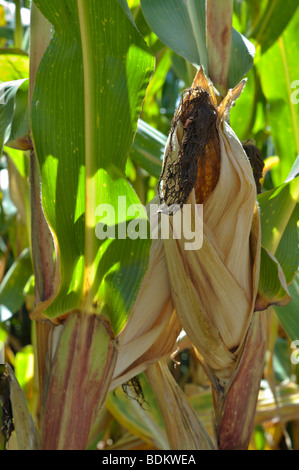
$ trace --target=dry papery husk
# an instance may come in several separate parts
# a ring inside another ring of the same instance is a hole
[[[232,106],[243,90],[245,80],[228,93],[219,106],[212,86],[205,76],[203,70],[199,69],[186,100],[204,93],[203,110],[198,109],[194,120],[210,116],[210,130],[206,133],[205,142],[201,143],[196,180],[184,206],[178,200],[183,215],[187,205],[192,205],[195,226],[203,226],[203,244],[198,250],[185,250],[186,240],[176,232],[176,227],[171,216],[162,218],[162,224],[169,223],[174,236],[164,241],[172,298],[180,322],[197,351],[206,371],[216,388],[226,389],[231,381],[238,365],[252,319],[258,287],[260,260],[260,220],[256,200],[256,186],[251,166],[241,143],[229,125],[226,119]],[[184,105],[184,98],[176,115],[165,151],[163,171],[160,182],[160,197],[168,204],[177,202],[170,197],[176,192],[167,192],[166,184],[175,187],[185,184],[174,172],[184,164],[187,130],[195,111],[190,105],[190,116],[183,116],[183,122],[179,119]],[[202,215],[196,204],[203,204],[203,221]],[[176,167],[177,160],[182,162]]]
[[[159,360],[170,356],[176,348],[176,342],[182,328],[175,311],[172,299],[163,240],[159,239],[160,223],[159,215],[155,214],[151,221],[152,244],[150,252],[149,265],[140,290],[128,320],[124,328],[117,337],[118,343],[118,356],[111,386],[111,390],[147,369],[148,366]],[[157,197],[152,203],[158,204]]]

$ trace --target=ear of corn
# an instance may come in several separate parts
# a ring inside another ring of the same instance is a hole
[[[172,297],[177,314],[183,327],[194,346],[213,387],[215,399],[215,424],[217,432],[223,432],[226,437],[219,445],[225,447],[228,441],[236,447],[242,447],[250,434],[250,425],[256,401],[261,372],[257,361],[253,367],[249,368],[248,358],[254,359],[252,355],[256,349],[258,341],[262,338],[264,325],[259,319],[253,322],[259,279],[261,242],[260,219],[256,201],[257,188],[249,160],[241,143],[227,122],[229,111],[244,88],[244,81],[228,93],[219,105],[212,86],[200,68],[195,78],[192,87],[184,96],[175,116],[171,133],[165,150],[164,165],[159,186],[161,202],[181,205],[183,215],[186,206],[191,204],[194,226],[203,226],[203,239],[201,248],[197,250],[184,250],[185,238],[176,236],[174,220],[170,217],[169,222],[173,237],[164,241]],[[249,369],[251,375],[249,405],[244,399],[236,400],[246,382],[246,373]],[[243,434],[233,433],[235,420],[247,426]],[[171,188],[177,188],[185,190],[184,199],[176,199],[176,192]],[[259,362],[265,349],[264,340],[260,346]],[[203,217],[197,205],[203,204]],[[189,155],[194,159],[191,165]]]
[[[216,102],[216,95],[200,69],[192,86],[192,95],[205,92],[207,100],[196,112],[191,108],[198,104],[191,101],[189,117],[184,122],[185,130],[190,124],[186,121],[200,121],[200,127],[204,126],[208,122],[201,122],[207,114],[206,108],[209,107],[210,127],[200,148],[197,179],[189,194],[188,203],[195,207],[197,203],[203,203],[203,246],[198,251],[184,250],[185,239],[169,239],[164,242],[173,299],[179,319],[191,340],[202,356],[206,365],[215,375],[223,387],[233,371],[238,358],[238,352],[242,347],[253,313],[258,281],[260,246],[259,219],[256,206],[256,188],[251,167],[241,144],[225,120],[230,108],[243,89],[244,83],[231,90],[217,109]],[[172,133],[178,141],[179,145],[176,157],[172,154],[172,158],[184,165],[187,151],[185,135],[180,136],[177,132],[176,122]],[[254,254],[250,244],[253,220],[255,220],[255,241]],[[211,188],[207,195],[204,190],[208,184]],[[166,164],[169,148],[165,148]],[[194,209],[194,217],[200,217],[199,213]],[[211,165],[211,154],[216,164]],[[197,146],[190,142],[196,150]]]

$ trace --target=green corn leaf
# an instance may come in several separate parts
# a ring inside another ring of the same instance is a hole
[[[295,178],[295,177],[299,175],[299,155],[298,155],[294,163],[288,176],[286,180],[286,182],[290,181]]]
[[[24,302],[24,288],[28,280],[32,274],[32,266],[29,249],[25,249],[21,254],[15,261],[11,267],[6,274],[1,283],[0,288],[0,304],[4,305],[13,313],[17,312],[19,308],[20,309]]]
[[[257,62],[257,67],[259,71],[262,89],[263,93],[267,100],[267,116],[271,130],[271,134],[275,147],[275,153],[280,159],[280,165],[272,169],[271,174],[275,186],[282,184],[285,180],[288,174],[290,167],[299,153],[299,108],[298,104],[299,100],[299,83],[298,79],[299,75],[299,64],[295,52],[299,47],[298,26],[299,28],[299,9],[297,9],[295,14],[280,38],[276,42]]]
[[[273,359],[273,366],[275,377],[278,382],[286,382],[291,380],[292,370],[292,365],[290,361],[289,346],[288,341],[284,338],[277,337],[275,344]]]
[[[289,177],[289,181],[278,187],[258,195],[258,201],[260,209],[262,229],[262,241],[261,266],[259,288],[259,298],[256,304],[260,304],[260,309],[272,303],[280,305],[285,305],[290,299],[287,286],[292,282],[298,270],[299,260],[299,239],[297,221],[298,223],[299,197],[299,177],[291,178],[296,174],[297,160],[292,169]],[[271,258],[274,254],[275,259]]]
[[[9,143],[14,141],[18,138],[23,136],[25,141],[28,134],[28,102],[27,104],[28,96],[28,79],[13,80],[15,81],[4,82],[0,84],[0,153],[2,153],[4,144],[9,145]],[[28,144],[22,147],[27,150]]]
[[[299,271],[294,280],[288,289],[290,294],[291,300],[289,304],[283,307],[278,307],[274,306],[274,309],[282,325],[289,337],[293,340],[297,340],[299,337],[299,311],[298,307],[299,301]]]
[[[287,283],[290,284],[288,290],[291,300],[286,306],[280,307],[274,306],[274,309],[283,327],[291,339],[294,340],[298,339],[299,335],[299,313],[298,309],[299,299],[299,230],[298,222],[299,218],[299,202],[297,202],[281,239],[278,245],[275,255],[283,268]],[[287,179],[287,184],[293,181],[298,182],[299,176],[297,176],[299,172],[299,158],[298,156]]]
[[[28,78],[29,74],[29,59],[28,54],[21,50],[8,48],[9,49],[0,49],[0,80],[3,82]]]
[[[161,171],[164,152],[167,139],[165,135],[155,129],[143,121],[139,119],[137,132],[130,155],[132,159],[152,176],[159,178]]]
[[[262,227],[262,245],[270,251],[271,253],[276,255],[277,250],[287,227],[291,228],[290,224],[288,227],[290,219],[292,220],[292,225],[296,225],[296,220],[291,219],[293,213],[296,207],[299,197],[299,177],[297,177],[292,180],[283,184],[278,187],[258,195],[258,200],[260,208]],[[296,230],[294,230],[293,235],[294,239],[291,241],[291,245],[295,248],[297,239]]]
[[[188,0],[185,2],[181,0],[141,0],[141,6],[146,20],[159,39],[171,49],[184,58],[196,66],[203,65],[207,70],[207,57],[205,33],[205,0],[194,1]],[[233,28],[232,35],[232,47],[229,78],[229,88],[234,87],[253,65],[253,58],[255,53],[255,49],[252,43]]]
[[[137,122],[146,88],[154,67],[154,59],[137,30],[125,2],[85,0],[35,0],[37,6],[54,27],[53,37],[37,72],[31,108],[32,134],[41,172],[43,204],[46,216],[58,245],[60,265],[60,287],[55,297],[44,313],[48,317],[55,318],[75,309],[92,311],[107,315],[116,334],[123,327],[136,296],[148,263],[149,239],[119,239],[99,240],[96,235],[96,228],[101,214],[96,211],[100,204],[109,204],[115,213],[115,219],[108,221],[108,229],[119,231],[127,228],[136,215],[127,215],[127,209],[130,205],[139,203],[139,199],[125,178],[126,161],[137,129]],[[146,215],[141,212],[138,219],[141,224],[147,223]],[[126,198],[123,207],[119,207],[118,195]]]
[[[251,33],[251,37],[254,38],[257,43],[261,45],[262,53],[266,52],[279,37],[293,16],[298,6],[297,0],[268,0],[268,4],[255,30]]]
[[[14,49],[0,49],[0,153],[2,152],[4,144],[15,147],[26,149],[30,147],[27,137],[29,129],[28,94],[29,56],[22,51]]]
[[[0,29],[0,37],[9,40],[13,40],[14,34],[14,32],[12,28],[10,27],[1,26]]]
[[[255,306],[256,310],[265,310],[270,305],[284,305],[289,303],[290,299],[288,291],[283,272],[280,265],[275,258],[270,256],[269,252],[262,246],[261,253],[261,262],[259,286],[259,294]]]
[[[32,345],[27,345],[18,352],[15,357],[15,363],[14,368],[16,377],[21,388],[26,392],[26,387],[28,383],[33,377],[33,368],[34,356],[33,349]]]
[[[230,64],[229,77],[229,87],[232,88],[250,71],[252,67],[255,54],[255,48],[253,44],[243,35],[233,28],[232,31],[232,43]]]
[[[200,58],[191,22],[187,8],[184,2],[180,0],[165,1],[161,2],[157,0],[150,1],[146,0],[141,0],[141,6],[146,20],[152,29],[161,41],[181,56],[188,59],[191,63],[199,65],[203,58]],[[205,33],[205,21],[202,15],[200,16],[201,26],[201,31]],[[201,52],[206,56],[206,51]],[[201,5],[205,3],[201,1]]]
[[[4,147],[4,151],[8,156],[13,163],[18,172],[22,178],[28,178],[29,174],[29,161],[28,157],[25,152],[15,149],[7,147]]]
[[[279,262],[283,269],[285,276],[287,284],[291,284],[297,272],[299,264],[299,229],[298,225],[299,215],[299,203],[297,203],[285,229],[276,251],[275,256]]]

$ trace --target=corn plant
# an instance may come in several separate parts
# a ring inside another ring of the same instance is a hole
[[[111,449],[234,450],[254,448],[258,426],[279,417],[280,434],[288,447],[296,447],[296,436],[291,438],[285,424],[293,419],[286,408],[299,391],[295,379],[292,390],[277,385],[274,370],[274,347],[282,336],[293,349],[298,333],[298,196],[299,114],[296,93],[296,66],[289,46],[299,47],[296,31],[299,10],[294,0],[253,2],[226,0],[130,0],[32,0],[30,22],[22,26],[20,2],[15,2],[15,22],[10,32],[6,25],[1,52],[0,145],[9,176],[9,194],[2,188],[1,225],[0,305],[26,317],[30,347],[26,350],[13,343],[3,324],[6,362],[0,366],[0,448],[44,450]],[[164,89],[174,75],[176,88],[169,93],[170,109],[163,105]],[[186,384],[181,361],[185,357],[196,372]],[[273,412],[265,402],[263,383],[267,383],[272,395]],[[31,366],[30,385],[25,376]]]

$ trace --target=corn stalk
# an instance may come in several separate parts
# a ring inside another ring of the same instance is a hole
[[[208,54],[208,70],[209,76],[217,90],[225,97],[228,87],[230,65],[232,36],[232,24],[233,0],[226,0],[222,1],[212,0],[207,0],[206,5],[206,42]]]

